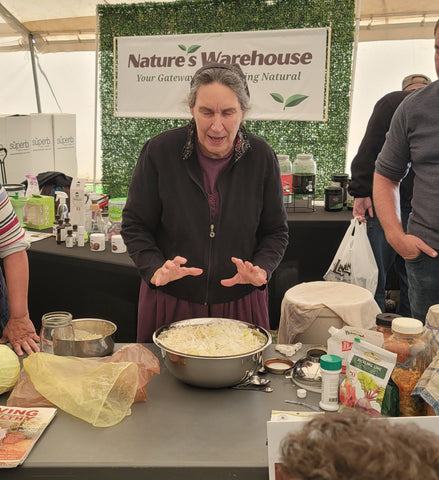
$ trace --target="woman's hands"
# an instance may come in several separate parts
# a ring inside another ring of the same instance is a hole
[[[196,276],[200,275],[204,272],[202,269],[194,267],[183,267],[181,266],[187,263],[187,259],[181,256],[177,256],[172,260],[167,260],[154,274],[150,281],[150,282],[158,287],[163,286],[170,282],[174,281],[189,275]]]
[[[189,275],[193,276],[197,276],[203,273],[202,269],[194,267],[184,267],[183,265],[187,263],[187,259],[177,255],[173,260],[167,260],[154,274],[149,282],[158,287],[163,286],[171,282]],[[220,281],[223,286],[230,287],[239,284],[251,284],[258,287],[267,284],[267,275],[266,271],[248,261],[244,261],[238,258],[232,257],[231,260],[237,267],[237,273],[233,277],[226,279]]]
[[[229,287],[233,286],[237,284],[251,284],[255,286],[259,287],[267,283],[267,275],[266,271],[259,267],[252,264],[251,262],[236,258],[232,256],[231,261],[236,264],[237,270],[237,274],[234,276],[228,279],[221,280],[221,284],[224,286]]]

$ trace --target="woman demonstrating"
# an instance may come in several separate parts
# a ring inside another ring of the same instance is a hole
[[[29,354],[39,351],[39,338],[29,317],[28,306],[28,294],[29,272],[27,253],[28,243],[25,239],[25,233],[19,222],[4,188],[0,184],[0,257],[3,261],[3,267],[5,274],[5,279],[0,269],[0,343],[9,342],[18,355]]]
[[[213,317],[235,318],[269,329],[267,283],[282,258],[288,242],[288,229],[278,163],[274,152],[264,140],[248,133],[242,123],[249,105],[249,93],[245,77],[239,66],[213,63],[200,68],[194,75],[189,95],[189,106],[193,118],[188,125],[164,132],[148,141],[143,148],[134,171],[123,216],[122,235],[130,255],[137,267],[142,279],[139,297],[138,330],[137,342],[150,342],[154,331],[161,325],[188,318]]]

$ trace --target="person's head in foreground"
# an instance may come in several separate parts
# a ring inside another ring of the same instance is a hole
[[[420,428],[412,422],[408,423],[391,422],[384,418],[374,419],[352,410],[346,409],[339,413],[318,415],[306,424],[300,431],[289,433],[281,442],[281,464],[276,465],[276,480],[435,480],[439,480],[439,435]]]

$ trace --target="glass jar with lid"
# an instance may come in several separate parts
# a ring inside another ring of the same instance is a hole
[[[292,164],[292,190],[294,194],[307,195],[313,195],[315,191],[316,167],[316,163],[313,158],[313,155],[309,154],[297,154]]]
[[[384,312],[386,313],[381,313],[376,315],[376,331],[382,332],[385,341],[392,333],[392,321],[396,318],[400,317],[400,315],[392,313],[388,313]]]
[[[384,341],[384,348],[397,354],[397,361],[394,370],[392,374],[392,378],[399,390],[400,416],[414,416],[425,415],[426,407],[425,403],[416,401],[411,394],[423,373],[431,361],[431,351],[428,343],[423,335],[424,329],[422,322],[416,319],[404,317],[399,317],[392,320],[392,334]]]

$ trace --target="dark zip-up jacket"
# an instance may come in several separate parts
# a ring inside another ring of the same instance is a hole
[[[149,282],[154,273],[165,261],[178,255],[187,258],[188,262],[185,266],[203,268],[203,274],[195,277],[188,276],[159,287],[165,292],[176,297],[194,302],[211,304],[231,301],[242,297],[257,288],[251,285],[221,286],[220,280],[232,277],[237,273],[236,267],[231,261],[232,256],[247,260],[267,271],[268,279],[281,261],[288,242],[288,231],[287,218],[284,206],[278,161],[273,150],[263,139],[247,133],[242,126],[239,131],[232,159],[219,176],[217,183],[220,199],[220,211],[214,223],[210,221],[210,212],[201,170],[194,147],[195,137],[195,124],[193,120],[188,125],[164,132],[153,138],[144,145],[133,174],[125,208],[123,212],[122,235],[128,251],[143,279]]]
[[[358,151],[351,164],[351,180],[349,184],[349,193],[355,198],[372,197],[373,181],[376,160],[385,142],[392,118],[398,106],[412,91],[395,91],[385,95],[376,104],[369,120],[365,134],[359,147]],[[414,175],[412,170],[410,169],[406,177],[402,180],[400,185],[401,207],[406,209],[410,209],[413,187],[413,181]]]

